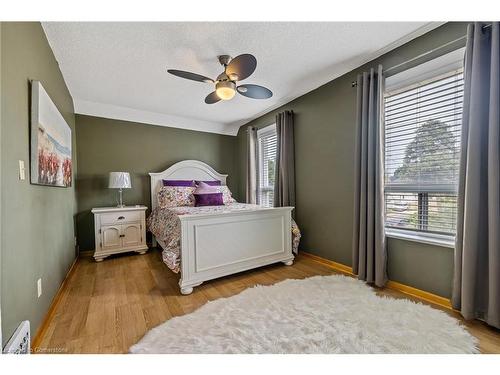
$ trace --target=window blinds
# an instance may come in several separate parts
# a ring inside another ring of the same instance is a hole
[[[276,160],[277,142],[276,129],[274,125],[265,128],[259,131],[258,136],[259,173],[258,174],[258,200],[259,204],[268,207],[272,207],[274,204],[274,191],[275,169]]]
[[[385,181],[386,203],[386,226],[400,228],[448,234],[454,234],[456,225],[456,193],[458,181],[462,108],[463,98],[463,73],[459,70],[385,95]]]

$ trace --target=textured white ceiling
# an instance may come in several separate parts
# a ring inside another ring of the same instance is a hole
[[[240,125],[309,91],[432,29],[440,24],[421,22],[373,22],[287,23],[268,22],[232,23],[197,23],[63,22],[44,22],[43,27],[74,100],[77,113],[183,128],[234,135]],[[214,78],[223,71],[216,58],[222,54],[238,55],[242,53],[251,53],[256,56],[258,63],[255,73],[243,82],[259,84],[270,88],[274,94],[269,100],[254,100],[238,95],[231,101],[208,105],[204,103],[205,96],[213,91],[213,85],[178,78],[167,73],[168,68],[186,70]]]

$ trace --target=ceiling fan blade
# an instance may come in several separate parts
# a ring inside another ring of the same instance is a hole
[[[200,82],[212,83],[214,82],[213,80],[209,78],[195,73],[179,70],[169,69],[170,70],[166,70],[171,74],[175,75],[175,76],[183,78]]]
[[[272,97],[273,93],[268,89],[262,86],[251,84],[246,84],[237,87],[237,91],[242,95],[250,98],[257,99],[266,99]]]
[[[225,71],[231,80],[235,81],[239,81],[243,80],[247,78],[255,71],[257,64],[257,60],[253,55],[249,54],[243,54],[233,58],[227,66]]]
[[[212,104],[216,103],[221,100],[216,94],[215,90],[214,92],[210,93],[205,99],[205,103],[208,104]]]

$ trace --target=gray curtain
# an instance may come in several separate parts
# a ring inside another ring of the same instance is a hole
[[[377,70],[373,69],[358,76],[357,83],[357,110],[355,156],[355,181],[354,190],[355,198],[353,244],[353,271],[361,279],[381,287],[385,285],[387,280],[386,263],[387,255],[384,230],[384,200],[383,181],[384,171],[383,167],[384,147],[383,97],[384,81],[381,64]]]
[[[455,257],[455,268],[452,301],[454,309],[459,309],[466,319],[479,318],[500,329],[500,111],[500,36],[499,23],[495,22],[489,27],[481,23],[470,24],[468,28],[465,61],[464,107],[462,121],[462,134],[459,187],[458,194],[458,212]]]
[[[274,199],[274,207],[292,206],[295,207],[295,193],[294,138],[294,116],[293,111],[286,111],[276,114],[277,149],[275,172]]]
[[[257,128],[249,127],[247,129],[247,147],[246,170],[246,203],[257,204],[257,149]]]

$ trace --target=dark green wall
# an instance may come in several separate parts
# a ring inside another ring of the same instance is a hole
[[[220,172],[229,174],[228,185],[232,190],[238,189],[236,169],[236,137],[158,126],[80,115],[76,115],[77,130],[78,174],[76,183],[78,207],[77,224],[78,243],[82,251],[94,249],[93,215],[89,211],[94,207],[116,205],[117,191],[107,188],[108,172],[113,171],[127,171],[131,173],[132,189],[124,191],[124,204],[143,204],[150,207],[150,183],[149,172],[160,172],[180,160],[193,159],[204,161]]]
[[[348,265],[352,264],[351,254],[354,198],[353,193],[354,173],[353,175],[354,156],[356,89],[351,87],[351,82],[356,80],[357,74],[381,63],[385,67],[391,67],[463,36],[466,31],[466,23],[448,23],[392,51],[369,63],[344,75],[241,127],[238,134],[239,164],[240,181],[239,188],[240,196],[244,197],[245,181],[246,126],[262,127],[274,123],[276,113],[287,109],[295,111],[296,195],[296,219],[303,233],[301,248],[317,255]],[[451,279],[453,264],[453,251],[450,249],[390,239],[388,243],[389,248],[388,271],[391,279],[447,297],[451,295]],[[457,48],[457,43],[440,53]],[[436,57],[430,54],[426,59]],[[420,58],[415,64],[423,62]]]
[[[2,185],[1,198],[2,203],[1,270],[1,300],[3,340],[5,344],[21,320],[30,319],[33,335],[46,313],[53,298],[75,258],[74,235],[75,188],[60,188],[31,185],[29,181],[29,79],[39,80],[73,130],[73,150],[75,150],[74,111],[71,97],[40,23],[13,23],[3,22],[1,26],[1,102],[2,111],[1,162]],[[24,160],[27,169],[26,180],[18,180],[18,160]],[[42,277],[43,295],[37,299],[36,280]],[[75,154],[72,164],[76,165]]]
[[[446,297],[451,297],[451,286],[453,274],[454,251],[450,248],[442,247],[416,242],[401,240],[402,239],[388,238],[388,272],[390,279],[427,291]]]

